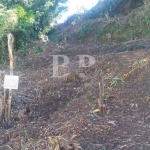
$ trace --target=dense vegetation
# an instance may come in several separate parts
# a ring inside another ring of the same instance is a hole
[[[28,42],[38,37],[38,34],[41,33],[45,34],[50,31],[50,24],[56,16],[57,16],[63,11],[67,9],[64,5],[60,5],[58,4],[63,4],[68,0],[31,0],[21,0],[23,1],[17,0],[0,0],[0,55],[1,53],[0,59],[0,63],[4,63],[4,62],[6,55],[5,49],[6,47],[6,36],[8,32],[12,32],[15,37],[15,49],[17,50],[26,48]]]

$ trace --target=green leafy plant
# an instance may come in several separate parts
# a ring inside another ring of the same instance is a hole
[[[124,81],[122,79],[116,76],[117,77],[112,78],[111,81],[113,84],[116,84],[120,81]]]
[[[17,0],[13,1],[7,0],[1,0],[0,3],[0,55],[1,53],[0,59],[0,63],[2,63],[5,61],[6,51],[2,50],[7,48],[6,46],[5,48],[3,43],[6,43],[5,45],[7,45],[7,40],[5,38],[7,34],[11,32],[14,36],[15,40],[14,46],[14,50],[21,50],[25,52],[25,47],[27,50],[27,45],[33,40],[37,39],[39,33],[47,34],[51,29],[50,27],[50,23],[52,22],[54,17],[58,16],[60,12],[65,11],[66,7],[62,5],[60,7],[59,3],[64,3],[68,0],[45,0],[21,1]]]

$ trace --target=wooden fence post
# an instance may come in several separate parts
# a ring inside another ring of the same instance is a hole
[[[8,41],[8,49],[9,53],[10,65],[10,75],[13,75],[13,58],[12,51],[13,47],[14,39],[13,35],[10,33],[7,35]],[[7,97],[6,101],[5,105],[6,103],[5,108],[5,121],[8,123],[10,121],[11,117],[11,105],[12,93],[12,89],[9,89],[8,98]]]

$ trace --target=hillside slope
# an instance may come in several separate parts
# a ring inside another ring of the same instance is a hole
[[[150,5],[149,3],[146,5],[142,5],[141,7],[135,6],[138,8],[132,8],[128,13],[128,15],[124,15],[119,12],[117,13],[116,9],[111,13],[106,10],[102,13],[100,13],[102,15],[96,17],[92,16],[93,18],[85,18],[86,14],[91,13],[92,9],[86,13],[82,15],[83,14],[76,14],[72,16],[63,24],[61,24],[57,26],[49,33],[49,37],[51,41],[63,43],[63,42],[84,43],[106,44],[116,44],[121,43],[127,41],[131,41],[143,39],[149,39],[150,37],[149,27],[150,9]],[[125,6],[124,3],[119,4]],[[114,12],[115,16],[111,16]],[[93,14],[98,15],[99,13],[95,13]],[[88,16],[90,17],[90,15],[86,15]],[[127,6],[130,7],[131,5]],[[120,8],[119,6],[118,9]],[[102,9],[97,9],[100,10]]]
[[[83,149],[88,150],[90,149],[95,150],[105,149],[112,150],[136,150],[140,148],[148,150],[150,148],[149,141],[149,117],[150,113],[149,108],[150,92],[149,94],[150,62],[150,53],[149,49],[143,49],[130,52],[113,53],[113,46],[100,45],[68,44],[61,51],[55,43],[48,43],[44,45],[45,51],[39,54],[35,53],[30,53],[30,56],[24,60],[23,65],[19,66],[21,58],[17,57],[16,72],[20,77],[19,91],[14,91],[12,107],[13,116],[16,116],[12,122],[10,130],[1,129],[0,139],[1,143],[0,149],[9,149],[9,147],[20,150],[25,148],[32,149],[47,149],[53,145],[53,147],[58,146],[58,143],[54,144],[51,140],[58,136],[61,140],[61,144],[64,149],[69,145],[72,147],[79,144]],[[71,60],[69,66],[71,74],[69,77],[60,79],[52,78],[52,55],[61,53],[68,56]],[[103,76],[105,80],[105,103],[107,107],[107,113],[93,113],[98,107],[99,90],[98,86],[99,78],[99,74],[102,69],[103,73]],[[87,54],[93,56],[96,61],[95,65],[89,68],[84,68],[80,70],[77,67],[77,54]],[[27,105],[30,109],[30,113],[22,116],[22,118],[17,118],[18,112],[24,109]],[[71,141],[70,140],[71,136],[77,137]],[[122,79],[115,81],[115,77]]]
[[[145,21],[148,21],[148,19],[141,21],[140,26],[133,26],[140,20],[133,20],[140,14],[141,18],[144,16],[142,12],[149,14],[149,5],[137,9],[133,11],[127,16],[121,16],[119,21],[112,23],[112,18],[109,19],[105,18],[84,21],[78,20],[75,25],[61,26],[61,29],[53,31],[50,41],[46,43],[39,41],[35,41],[30,45],[28,53],[24,56],[22,52],[14,52],[15,62],[14,74],[20,76],[19,91],[13,90],[12,107],[12,121],[7,129],[6,124],[2,123],[0,131],[0,150],[39,150],[121,150],[150,150],[150,89],[150,41],[148,38],[148,26]],[[61,75],[69,71],[70,75],[63,78],[53,78],[53,59],[52,55],[60,55],[67,56],[70,62],[67,68],[58,67]],[[91,56],[95,59],[95,63],[92,67],[79,68],[79,59],[77,55],[87,55]],[[102,75],[103,76],[104,102],[107,111],[101,112],[99,109],[98,100],[100,97],[99,83]],[[132,38],[127,33],[134,30],[138,31],[137,38]],[[100,33],[104,33],[99,38],[95,38],[95,33],[103,26]],[[2,66],[0,67],[8,73],[8,66]],[[108,37],[113,27],[114,29],[111,33],[111,38]],[[143,35],[139,35],[142,31]]]

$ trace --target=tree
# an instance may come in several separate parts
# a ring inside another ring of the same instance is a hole
[[[63,5],[59,5],[59,4],[64,3],[66,3],[67,0],[30,0],[21,0],[23,1],[17,0],[0,0],[0,3],[6,6],[7,6],[8,9],[16,9],[18,13],[17,13],[20,19],[20,22],[22,22],[22,24],[26,26],[25,22],[30,22],[30,20],[33,24],[33,27],[36,32],[42,32],[47,33],[50,29],[50,23],[52,22],[53,18],[59,15],[62,11],[66,10],[67,7]],[[24,18],[24,23],[23,21]],[[21,13],[21,17],[20,15]]]
[[[15,39],[15,41],[14,45],[16,50],[20,49],[24,49],[26,47],[27,43],[36,38],[37,38],[39,33],[43,33],[44,34],[48,33],[51,29],[50,24],[56,16],[58,16],[61,12],[66,10],[66,7],[63,5],[58,5],[62,3],[64,4],[67,0],[16,0],[0,0],[0,55],[0,63],[2,62],[3,64],[4,55],[6,54],[2,54],[4,49],[7,47],[6,40],[6,34],[10,32],[14,35]]]
[[[84,16],[85,19],[91,19],[96,18],[103,17],[108,13],[110,17],[113,17],[120,14],[122,15],[126,15],[132,11],[134,9],[143,5],[145,0],[102,0],[104,1],[99,0],[99,1],[96,6],[94,6],[91,10],[87,12]]]

